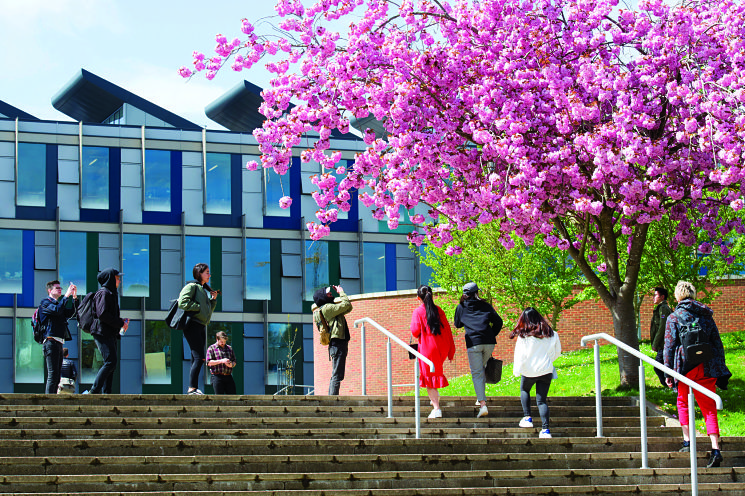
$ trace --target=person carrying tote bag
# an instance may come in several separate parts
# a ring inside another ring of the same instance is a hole
[[[219,293],[211,288],[208,283],[211,276],[208,265],[203,263],[199,263],[194,266],[193,271],[194,280],[187,283],[181,291],[178,298],[178,307],[185,312],[193,312],[183,328],[184,336],[191,350],[191,364],[187,394],[194,395],[200,395],[204,393],[198,389],[199,375],[205,362],[206,352],[206,336],[207,328],[216,305],[216,299]]]

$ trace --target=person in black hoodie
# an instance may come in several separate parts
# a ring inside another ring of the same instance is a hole
[[[486,362],[491,356],[496,344],[496,337],[502,328],[503,322],[501,318],[490,304],[478,297],[478,286],[473,282],[469,282],[464,286],[460,302],[455,311],[454,322],[456,328],[465,327],[465,338],[472,379],[478,402],[480,406],[477,418],[488,415],[488,410],[486,403],[485,386],[486,382],[485,371]]]
[[[86,391],[82,394],[110,394],[112,390],[113,377],[117,364],[117,342],[120,337],[119,329],[128,330],[128,320],[121,318],[118,297],[118,288],[121,283],[121,274],[117,269],[109,268],[98,274],[97,279],[102,287],[96,293],[94,297],[94,309],[96,318],[91,327],[91,333],[104,362],[97,374],[90,391]]]
[[[63,361],[63,346],[66,335],[70,335],[66,322],[74,313],[74,308],[67,305],[71,296],[74,301],[78,290],[75,285],[70,283],[63,297],[61,286],[58,280],[47,282],[48,297],[40,302],[39,318],[41,323],[46,326],[43,345],[43,351],[47,367],[47,378],[45,390],[45,394],[56,394],[60,380],[60,373]]]

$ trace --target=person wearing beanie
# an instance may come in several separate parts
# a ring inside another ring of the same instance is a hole
[[[328,348],[329,354],[329,359],[332,363],[332,371],[329,386],[329,395],[339,395],[340,385],[344,378],[345,373],[346,359],[348,352],[348,344],[351,338],[345,315],[352,311],[352,306],[348,297],[341,286],[330,286],[316,290],[313,296],[314,304],[312,308],[314,321],[319,331],[326,326],[330,331],[330,340]],[[339,294],[338,303],[332,295],[332,287]]]
[[[490,304],[478,296],[479,288],[475,282],[469,282],[464,286],[460,301],[455,311],[454,322],[456,328],[465,328],[465,337],[467,352],[474,388],[480,408],[477,414],[477,418],[488,415],[485,390],[486,382],[485,368],[488,360],[491,356],[496,344],[496,337],[502,329],[503,323],[501,318]]]

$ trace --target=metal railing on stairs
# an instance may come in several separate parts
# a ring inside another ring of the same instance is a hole
[[[723,410],[723,403],[720,396],[669,368],[611,336],[605,333],[592,334],[581,338],[581,345],[585,346],[587,342],[594,341],[594,361],[596,404],[597,437],[603,437],[602,418],[601,380],[600,375],[600,355],[599,340],[605,340],[621,349],[671,376],[689,387],[689,395],[688,399],[690,452],[691,484],[691,491],[693,496],[698,496],[698,487],[695,418],[695,404],[694,389],[715,401],[718,410]],[[642,469],[648,469],[648,445],[646,415],[645,369],[643,363],[639,364],[639,391],[642,460]]]
[[[435,371],[433,362],[428,359],[408,344],[381,326],[373,320],[369,318],[364,318],[354,321],[354,328],[361,326],[360,336],[360,340],[362,344],[361,351],[361,383],[362,395],[366,395],[366,374],[365,323],[369,323],[387,336],[387,385],[388,407],[388,418],[393,418],[393,399],[391,339],[417,358],[414,360],[415,368],[415,380],[414,384],[415,398],[415,427],[417,440],[421,437],[420,405],[419,370],[419,359],[428,364],[431,372]]]

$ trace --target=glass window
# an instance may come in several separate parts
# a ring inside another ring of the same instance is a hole
[[[254,239],[248,238],[245,240],[246,246],[246,299],[253,300],[271,300],[270,246],[270,239]]]
[[[363,243],[363,290],[365,293],[382,292],[386,291],[386,274],[385,243]]]
[[[23,243],[21,230],[14,230],[0,229],[0,293],[22,293],[22,278],[23,254],[22,245]]]
[[[18,185],[17,206],[30,206],[41,207],[45,206],[46,159],[46,145],[42,144],[22,143],[18,143]]]
[[[214,214],[231,214],[231,158],[230,154],[218,153],[207,153],[206,186],[206,206],[205,213]]]
[[[306,241],[305,278],[305,294],[304,299],[308,301],[312,300],[313,293],[318,289],[329,285],[328,243],[324,241]]]
[[[83,147],[81,183],[82,195],[81,208],[98,209],[109,209],[109,152],[108,148],[100,147]]]
[[[154,150],[146,149],[145,154],[144,187],[145,189],[145,203],[144,207],[146,211],[152,211],[171,212],[171,152],[166,150]]]
[[[81,370],[79,372],[79,383],[83,383],[92,384],[100,368],[103,364],[102,356],[95,344],[93,336],[84,332],[80,333],[82,353],[80,363]]]
[[[59,278],[63,287],[67,286],[72,281],[78,288],[78,294],[83,296],[87,293],[86,286],[86,275],[87,235],[83,232],[60,232],[60,240],[59,255],[60,259],[59,274]]]
[[[149,297],[149,235],[139,234],[123,234],[123,262],[122,271],[125,275],[122,279],[122,296],[129,297]]]
[[[280,198],[290,195],[290,171],[281,176],[271,169],[263,169],[264,173],[265,195],[265,208],[267,216],[273,216],[290,217],[290,209],[284,209],[280,208],[279,203]]]
[[[186,236],[185,240],[184,269],[184,275],[186,280],[193,280],[193,268],[198,263],[206,263],[208,266],[210,262],[210,237]]]
[[[437,283],[433,279],[434,272],[432,268],[427,265],[422,261],[426,258],[426,253],[425,246],[421,245],[419,248],[419,257],[420,279],[420,284],[428,285],[430,286]]]
[[[40,347],[33,339],[33,334],[30,318],[20,318],[16,320],[15,333],[14,365],[15,371],[15,382],[20,383],[42,383],[45,381],[44,372],[44,357]]]
[[[162,320],[146,322],[144,339],[145,345],[144,353],[145,367],[145,371],[144,384],[171,384],[171,330]]]
[[[268,354],[267,361],[266,385],[277,386],[279,390],[283,385],[294,384],[297,370],[302,366],[302,337],[298,331],[297,325],[286,323],[268,323],[268,329],[267,350]]]

